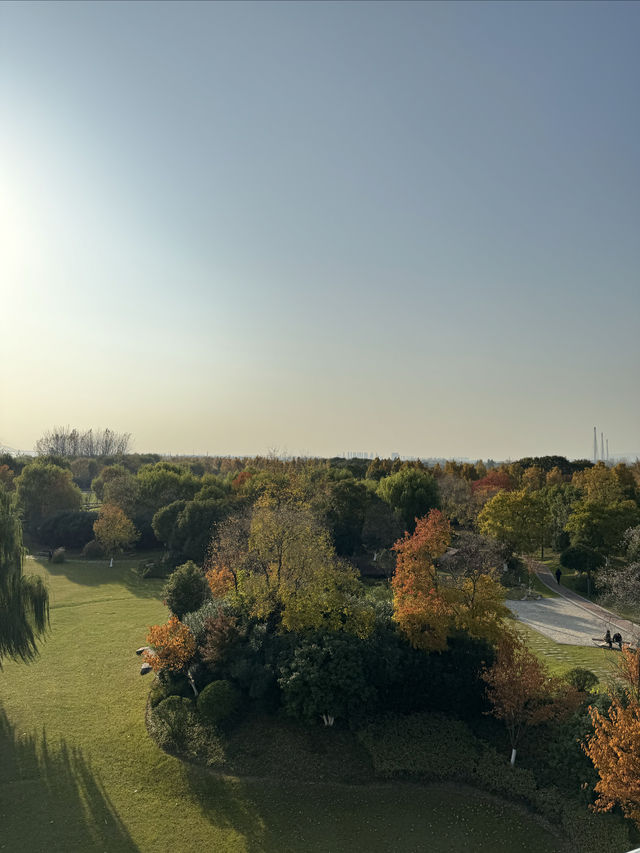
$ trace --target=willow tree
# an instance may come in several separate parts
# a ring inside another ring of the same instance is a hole
[[[12,496],[0,488],[0,668],[4,658],[27,662],[33,660],[38,652],[37,642],[43,637],[49,623],[49,601],[48,592],[41,577],[35,576],[24,576],[23,571],[24,553],[21,522]]]

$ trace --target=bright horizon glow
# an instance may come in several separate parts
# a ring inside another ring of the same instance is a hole
[[[502,459],[551,454],[590,459],[594,423],[609,439],[610,456],[640,452],[640,284],[640,170],[637,159],[640,5],[621,3],[242,3],[8,3],[0,6],[0,314],[0,442],[27,451],[53,425],[101,426],[132,434],[135,451],[254,455],[276,448],[292,455],[334,456],[347,451],[427,457]]]

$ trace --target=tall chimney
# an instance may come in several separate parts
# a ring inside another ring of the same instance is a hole
[[[593,449],[593,457],[594,465],[597,461],[597,431],[595,425],[594,427],[594,437],[593,442],[594,440]]]
[[[604,448],[604,443],[603,432],[601,432],[601,459],[603,462],[605,457]]]

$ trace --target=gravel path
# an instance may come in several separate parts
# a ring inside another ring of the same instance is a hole
[[[624,640],[636,643],[640,635],[640,626],[634,624],[617,616],[606,609],[589,601],[558,583],[543,564],[536,564],[536,572],[540,580],[550,589],[560,596],[559,598],[544,598],[534,601],[509,601],[508,606],[521,620],[542,634],[559,643],[577,645],[594,646],[593,638],[602,638],[608,628],[612,634],[620,632]]]
[[[508,608],[522,621],[540,633],[558,643],[590,646],[594,645],[592,638],[604,636],[607,627],[615,634],[611,622],[607,622],[563,598],[543,598],[536,600],[507,601]]]

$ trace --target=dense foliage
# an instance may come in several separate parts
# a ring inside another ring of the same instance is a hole
[[[0,668],[4,657],[26,661],[32,660],[37,655],[38,643],[47,628],[49,617],[49,596],[41,578],[37,576],[30,577],[23,574],[24,551],[22,541],[22,529],[14,497],[0,487]]]

